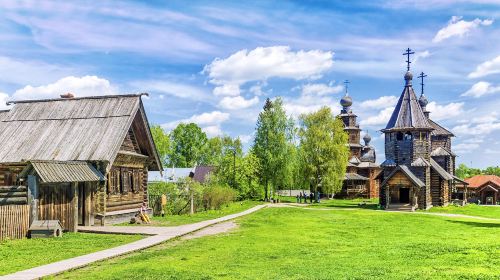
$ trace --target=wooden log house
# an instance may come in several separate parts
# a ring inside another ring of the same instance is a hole
[[[30,223],[36,220],[59,220],[65,231],[76,231],[78,225],[102,225],[127,221],[139,211],[141,207],[148,205],[147,186],[148,170],[160,171],[162,168],[151,133],[141,98],[142,94],[135,95],[117,95],[74,98],[71,94],[63,98],[39,100],[11,101],[12,109],[0,112],[0,193],[0,207],[7,205],[29,205]]]

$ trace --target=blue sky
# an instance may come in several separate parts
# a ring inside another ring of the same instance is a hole
[[[238,136],[249,146],[252,140],[256,117],[267,97],[283,96],[288,113],[297,116],[327,104],[335,113],[341,109],[338,103],[343,94],[343,80],[350,79],[349,91],[354,100],[353,110],[359,117],[362,128],[370,132],[380,160],[383,160],[383,140],[378,131],[385,126],[397,98],[403,89],[405,68],[403,52],[408,46],[414,50],[412,69],[415,77],[422,71],[427,74],[425,93],[430,102],[431,117],[457,134],[452,142],[459,161],[481,167],[499,164],[500,148],[500,4],[496,1],[406,0],[369,1],[252,1],[252,5],[245,5],[243,1],[191,1],[187,6],[185,1],[121,2],[71,2],[1,1],[0,6],[0,104],[6,100],[56,97],[69,90],[79,96],[124,93],[149,92],[151,96],[144,101],[150,121],[169,130],[181,121],[195,121],[210,135],[227,134],[234,137]],[[418,81],[414,79],[414,88],[420,93]]]

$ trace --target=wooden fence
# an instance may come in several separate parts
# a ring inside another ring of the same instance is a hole
[[[29,227],[29,205],[8,205],[4,206],[0,206],[0,241],[7,239],[18,239],[26,237]]]

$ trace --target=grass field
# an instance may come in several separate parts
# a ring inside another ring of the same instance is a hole
[[[3,275],[30,268],[89,253],[117,246],[141,239],[143,237],[136,235],[112,235],[94,234],[72,233],[65,233],[62,238],[42,239],[32,239],[12,240],[0,242],[0,275]]]
[[[483,217],[500,219],[500,206],[482,206],[474,204],[468,204],[465,206],[458,206],[452,205],[445,207],[434,207],[428,210],[430,212],[451,213],[454,214],[461,214],[475,216]]]
[[[185,241],[176,240],[135,254],[98,263],[86,268],[66,273],[57,277],[68,279],[281,279],[498,279],[500,272],[500,223],[423,215],[412,215],[380,211],[358,210],[348,207],[316,208],[308,206],[308,209],[290,208],[268,208],[238,219],[239,228],[229,233]]]
[[[187,224],[194,223],[206,220],[213,219],[232,214],[244,211],[252,207],[262,203],[258,201],[250,201],[246,201],[234,202],[224,206],[219,210],[214,210],[204,211],[198,212],[192,215],[171,215],[163,217],[153,217],[150,225],[155,226],[174,226]],[[127,223],[122,225],[128,225]]]

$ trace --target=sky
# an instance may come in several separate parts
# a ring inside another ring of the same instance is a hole
[[[370,134],[380,162],[384,160],[383,136],[379,130],[384,128],[403,89],[406,66],[403,52],[408,47],[416,52],[412,57],[411,70],[416,78],[420,72],[425,72],[425,94],[430,103],[427,107],[433,119],[454,133],[453,146],[458,162],[482,168],[499,164],[500,150],[500,0],[455,1],[449,0],[301,1],[150,1],[146,3],[119,1],[7,1],[0,1],[0,109],[6,109],[5,100],[53,98],[68,91],[80,96],[149,92],[144,102],[150,123],[161,125],[167,132],[181,122],[196,122],[209,136],[226,135],[240,138],[247,149],[252,143],[256,120],[266,98],[282,97],[288,114],[295,117],[329,105],[334,113],[340,112],[339,101],[345,91],[343,80],[350,80],[348,91],[354,102],[352,107],[364,132]],[[414,77],[414,90],[420,93],[419,81]]]

